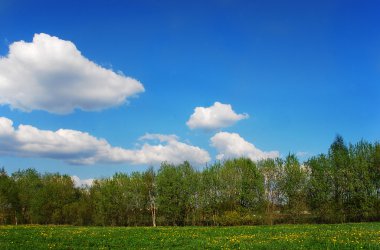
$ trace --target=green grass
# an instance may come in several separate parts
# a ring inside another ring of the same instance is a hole
[[[316,225],[287,225],[265,226],[217,227],[159,227],[155,228],[141,227],[85,227],[63,226],[0,226],[0,249],[124,249],[212,249],[332,249],[380,249],[380,223],[358,223],[356,224]]]

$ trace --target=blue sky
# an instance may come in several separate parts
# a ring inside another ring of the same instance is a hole
[[[136,96],[127,95],[125,104],[113,104],[95,111],[85,111],[80,108],[61,114],[49,109],[51,104],[44,109],[32,106],[26,110],[4,101],[8,96],[0,92],[0,116],[12,121],[15,130],[21,124],[32,126],[36,129],[54,131],[68,129],[87,133],[97,139],[104,138],[110,146],[131,150],[139,150],[145,142],[138,139],[146,134],[154,134],[148,145],[169,145],[172,139],[159,141],[158,135],[176,135],[175,143],[186,144],[189,155],[200,153],[193,148],[209,153],[210,163],[216,159],[241,154],[255,157],[255,148],[268,157],[275,151],[281,156],[291,153],[306,152],[308,156],[326,152],[336,134],[341,134],[349,143],[363,139],[373,142],[380,139],[380,18],[378,1],[153,1],[4,1],[0,2],[0,54],[3,59],[9,57],[9,46],[16,42],[32,43],[35,34],[47,33],[46,41],[56,41],[52,37],[73,43],[82,56],[103,68],[132,78],[141,83],[145,91],[135,91]],[[130,160],[98,160],[85,165],[66,162],[73,154],[56,157],[56,153],[27,151],[21,147],[4,150],[0,157],[0,163],[9,172],[33,166],[41,172],[59,172],[86,178],[109,176],[118,171],[144,170],[151,163],[140,163]],[[229,104],[234,115],[248,114],[249,117],[230,119],[230,124],[206,128],[199,127],[192,129],[186,124],[198,106],[210,111],[216,101],[224,105],[216,116],[226,114]],[[38,95],[36,87],[18,76],[10,76],[0,63],[0,70],[6,77],[0,83],[7,86],[17,80],[27,95]],[[45,95],[58,84],[69,92],[72,85],[52,79]],[[236,143],[247,150],[236,152],[220,145],[227,142]],[[58,104],[66,100],[54,97]]]

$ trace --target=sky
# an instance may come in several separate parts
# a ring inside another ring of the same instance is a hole
[[[355,143],[362,139],[372,142],[380,141],[380,28],[379,1],[231,1],[227,0],[193,1],[156,1],[152,0],[126,1],[111,0],[107,1],[37,1],[0,0],[0,163],[9,173],[31,167],[41,172],[58,172],[71,175],[79,180],[112,176],[116,172],[142,171],[151,166],[158,167],[162,161],[178,163],[188,159],[198,170],[216,161],[242,156],[257,160],[268,158],[283,157],[290,153],[297,154],[302,162],[315,154],[325,153],[337,134],[342,135],[347,142]]]

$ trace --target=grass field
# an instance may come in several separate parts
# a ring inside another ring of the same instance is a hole
[[[359,223],[357,224],[317,225],[287,225],[265,226],[217,227],[159,227],[155,228],[141,227],[85,227],[63,226],[0,226],[0,249],[89,249],[174,249],[253,249],[380,249],[380,223]]]

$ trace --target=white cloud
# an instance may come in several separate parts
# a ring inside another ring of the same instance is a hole
[[[233,111],[230,104],[223,104],[219,102],[215,102],[212,106],[208,107],[195,107],[194,112],[189,119],[186,124],[191,129],[197,129],[212,130],[230,126],[242,119],[246,119],[250,116],[247,114],[238,114]]]
[[[75,176],[71,176],[71,178],[74,183],[75,187],[81,187],[88,186],[88,187],[92,186],[92,185],[94,181],[94,179],[90,178],[92,179],[81,179],[77,176],[73,175]]]
[[[170,135],[154,134],[153,134],[148,133],[138,139],[141,140],[157,140],[161,142],[173,141],[177,141],[179,139],[178,136],[174,135]]]
[[[138,149],[126,149],[119,147],[113,147],[105,139],[99,139],[87,133],[75,130],[61,129],[55,131],[43,130],[27,125],[19,125],[17,129],[13,127],[13,122],[9,119],[4,117],[0,117],[0,155],[8,155],[22,157],[39,157],[57,159],[63,160],[71,164],[119,163],[124,163],[140,165],[157,165],[165,161],[177,164],[186,160],[197,165],[201,165],[211,160],[208,152],[198,147],[187,144],[179,141],[177,136],[171,135],[147,134],[139,139],[145,141],[148,139],[159,139],[161,143],[155,144],[150,144],[146,142]]]
[[[296,156],[301,157],[305,157],[310,156],[310,153],[308,152],[302,151],[300,151],[296,153]]]
[[[59,38],[41,33],[43,34],[35,34],[32,43],[21,41],[12,43],[9,48],[9,53],[6,57],[0,58],[0,104],[9,105],[13,108],[24,111],[43,110],[53,113],[62,114],[70,113],[75,109],[81,109],[87,111],[94,111],[120,105],[126,102],[127,98],[144,91],[143,85],[139,81],[104,68],[85,58],[72,42],[59,39]]]
[[[215,157],[220,160],[242,157],[247,157],[255,161],[268,158],[274,158],[279,157],[279,152],[275,151],[265,152],[255,147],[252,143],[248,142],[237,133],[220,132],[216,134],[211,138],[211,145],[216,148],[219,154]]]

